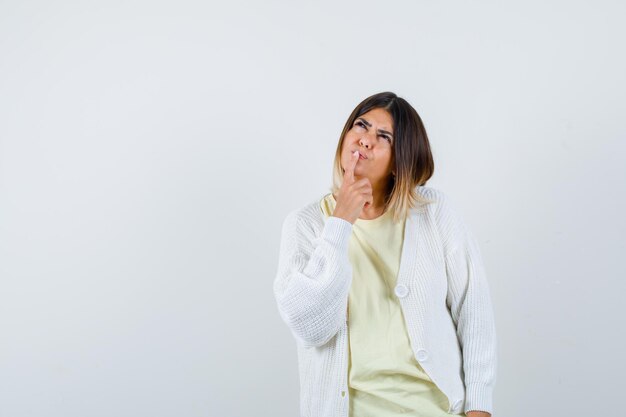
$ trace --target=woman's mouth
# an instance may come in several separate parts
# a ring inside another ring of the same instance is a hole
[[[361,154],[359,152],[359,159],[361,160],[368,159],[366,158]]]

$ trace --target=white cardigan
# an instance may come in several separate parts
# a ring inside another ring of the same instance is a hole
[[[456,414],[476,410],[493,413],[492,401],[497,369],[496,331],[490,293],[478,243],[447,195],[434,187],[417,186],[416,191],[424,197],[434,201],[412,209],[405,226],[405,234],[395,293],[399,299],[415,358],[449,400],[449,413]],[[279,252],[278,269],[273,288],[280,315],[297,341],[300,382],[300,417],[348,417],[349,393],[347,382],[348,339],[347,326],[347,301],[352,279],[352,268],[348,256],[348,245],[352,231],[352,223],[332,215],[326,219],[320,208],[320,198],[300,208],[289,212],[283,222]]]

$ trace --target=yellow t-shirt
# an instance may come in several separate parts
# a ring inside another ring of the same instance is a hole
[[[394,223],[390,211],[372,220],[357,219],[353,225],[349,246],[349,257],[353,270],[353,278],[348,300],[348,328],[349,340],[348,385],[350,397],[350,417],[410,416],[421,417],[446,417],[455,415],[447,413],[449,405],[447,397],[433,382],[417,361],[411,348],[401,307],[394,291],[399,267],[404,234],[405,221]],[[333,214],[336,202],[331,192],[320,201],[320,208],[326,217]]]

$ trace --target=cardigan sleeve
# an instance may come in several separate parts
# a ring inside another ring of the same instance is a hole
[[[315,236],[313,229],[307,223],[306,216],[295,210],[288,214],[283,223],[279,250],[278,269],[273,285],[274,293],[280,315],[294,336],[306,346],[320,346],[326,343],[336,334],[346,318],[347,299],[352,279],[352,269],[348,255],[348,246],[353,224],[343,219],[332,216],[328,217],[319,236]]]
[[[440,210],[440,218],[444,225],[445,234],[444,238],[445,258],[448,287],[446,302],[456,327],[458,339],[462,348],[464,379],[466,390],[465,412],[474,410],[492,413],[493,389],[496,381],[497,363],[497,349],[496,330],[491,296],[480,249],[477,240],[454,205],[447,196],[443,195]]]

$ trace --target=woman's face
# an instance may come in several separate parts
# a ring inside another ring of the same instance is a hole
[[[354,171],[355,179],[367,177],[373,185],[386,181],[392,170],[393,146],[394,140],[393,121],[390,114],[386,110],[379,108],[375,108],[362,115],[355,120],[352,127],[345,135],[341,152],[341,164],[343,169],[349,165],[351,155],[356,149],[368,159],[364,159],[360,156]]]

